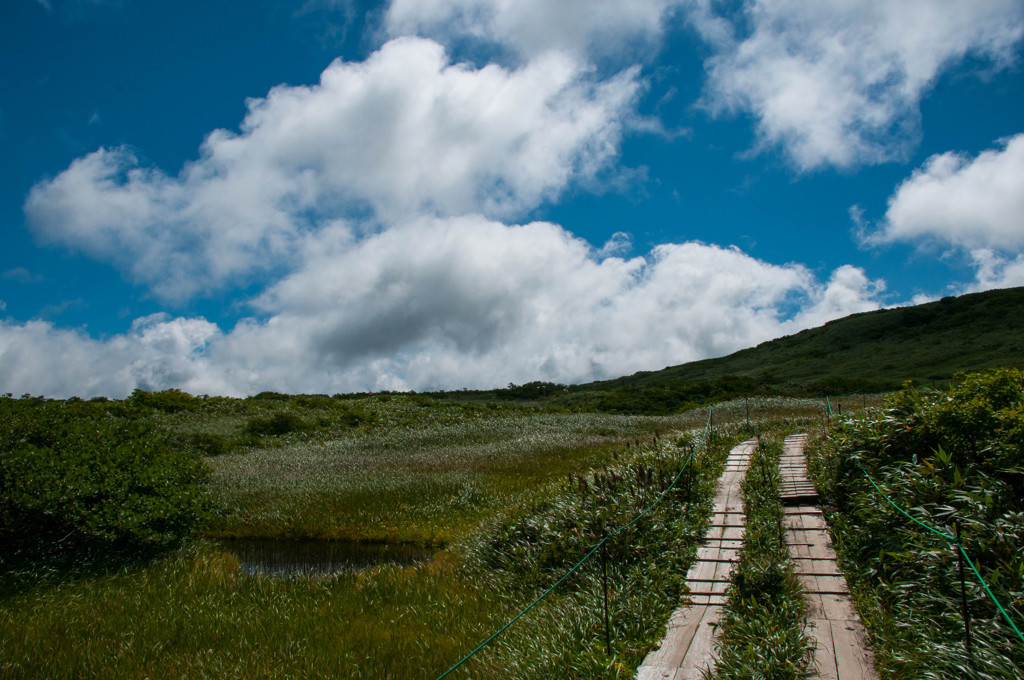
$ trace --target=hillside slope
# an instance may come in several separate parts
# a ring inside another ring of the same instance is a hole
[[[596,391],[663,386],[667,383],[703,383],[734,377],[769,386],[774,385],[808,388],[828,388],[827,383],[853,388],[894,387],[909,379],[921,383],[944,382],[958,372],[998,367],[1024,367],[1024,287],[965,295],[920,305],[857,314],[719,358],[704,360],[579,387]]]

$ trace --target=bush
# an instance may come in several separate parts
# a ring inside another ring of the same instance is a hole
[[[869,609],[879,663],[896,678],[952,677],[973,666],[969,678],[1023,678],[1024,650],[970,570],[965,584],[975,644],[971,659],[963,643],[957,551],[949,541],[917,525],[892,508],[871,484],[878,484],[893,501],[922,523],[952,536],[960,525],[962,546],[1015,621],[1024,617],[1024,478],[1024,371],[998,370],[960,377],[948,391],[905,389],[889,399],[882,411],[842,422],[809,461],[819,486],[838,511],[830,520],[844,559],[850,561],[847,573]]]
[[[208,511],[207,470],[198,457],[174,450],[167,435],[144,422],[111,416],[102,404],[51,401],[42,402],[0,398],[0,535],[5,546],[31,553],[70,553],[78,551],[127,554],[167,548],[179,542]]]
[[[249,419],[246,430],[249,434],[276,436],[309,429],[309,424],[296,414],[288,412],[284,412],[266,416],[255,416]]]
[[[201,455],[210,456],[216,456],[231,452],[239,447],[239,443],[228,439],[221,435],[211,433],[199,432],[184,435],[179,438],[184,447],[195,451]]]
[[[180,390],[172,389],[155,392],[150,392],[136,388],[123,404],[128,407],[139,407],[171,413],[199,411],[202,405],[202,400]]]

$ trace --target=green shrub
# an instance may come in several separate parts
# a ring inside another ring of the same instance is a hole
[[[141,389],[137,389],[123,402],[126,407],[140,407],[170,413],[190,412],[199,410],[202,405],[202,400],[180,390],[172,389],[155,392],[149,392]]]
[[[201,432],[197,432],[182,436],[182,440],[185,447],[191,450],[195,451],[201,455],[212,456],[220,455],[231,452],[239,447],[239,443],[229,439],[219,434]]]
[[[258,435],[277,436],[310,429],[309,424],[296,414],[289,412],[281,412],[268,416],[254,416],[249,419],[246,429],[249,434]]]
[[[1018,623],[1024,619],[1024,483],[1024,371],[998,370],[960,377],[948,391],[905,389],[889,399],[881,411],[841,422],[810,459],[812,474],[838,512],[831,520],[843,558],[852,564],[847,573],[873,613],[865,618],[875,625],[876,655],[889,678],[949,677],[974,663],[970,677],[1018,678],[1024,665],[1024,649],[969,570],[966,586],[975,637],[974,660],[968,659],[963,641],[957,553],[952,543],[910,521],[884,501],[868,479],[875,481],[893,501],[922,523],[952,536],[958,523],[962,530],[962,544],[989,585]]]
[[[176,451],[166,434],[141,421],[110,416],[100,404],[0,399],[0,535],[5,546],[31,553],[67,553],[84,550],[105,553],[130,553],[165,548],[178,543],[208,511],[209,503],[205,483],[208,471],[197,456]]]

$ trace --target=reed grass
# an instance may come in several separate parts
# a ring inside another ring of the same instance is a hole
[[[666,419],[452,406],[437,409],[406,398],[375,398],[359,405],[368,422],[354,426],[319,425],[206,459],[213,470],[212,490],[225,509],[210,531],[223,534],[328,536],[374,540],[400,539],[447,545],[431,562],[410,567],[380,566],[355,574],[283,578],[244,574],[229,554],[203,537],[152,561],[100,570],[0,576],[0,676],[17,680],[99,678],[375,678],[435,678],[528,604],[560,566],[556,563],[526,579],[518,569],[488,566],[479,551],[501,527],[532,517],[585,507],[571,498],[580,477],[682,460],[682,448],[697,437],[708,413],[703,409]],[[593,565],[537,607],[452,678],[628,678],[657,639],[681,596],[680,585],[692,548],[686,537],[703,534],[700,524],[717,464],[734,440],[750,436],[759,419],[792,419],[783,402],[764,405],[747,428],[743,402],[722,409],[715,421],[725,434],[700,470],[702,488],[673,519],[660,516],[647,526],[648,538],[629,535],[619,550],[640,546],[637,559],[609,564],[613,654],[606,654],[598,573]],[[663,481],[658,473],[630,478],[607,501],[627,509],[654,498]],[[180,431],[205,427],[208,433],[246,427],[248,415],[229,402],[223,421],[204,422],[195,412],[174,415]],[[674,543],[651,537],[675,533]],[[809,414],[821,404],[806,404]]]
[[[908,389],[891,397],[881,409],[841,421],[827,438],[813,440],[808,448],[811,473],[828,501],[833,539],[855,602],[868,630],[880,675],[886,680],[957,677],[988,680],[1024,677],[1024,646],[968,569],[965,584],[973,645],[968,651],[964,629],[957,553],[953,543],[907,519],[884,500],[866,479],[868,475],[914,518],[951,536],[957,521],[963,526],[963,546],[1015,621],[1024,622],[1024,498],[1021,472],[1024,468],[1024,373],[1014,370],[961,377],[947,392]]]

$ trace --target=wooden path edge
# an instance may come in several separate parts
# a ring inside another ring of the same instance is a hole
[[[720,616],[731,574],[737,560],[745,525],[741,492],[741,485],[757,440],[751,438],[730,450],[722,475],[719,479],[711,522],[693,565],[688,570],[687,579],[692,605],[678,607],[669,618],[665,635],[658,649],[648,655],[637,671],[636,680],[699,680],[717,661],[713,647],[719,633],[716,625]]]
[[[807,434],[795,434],[785,438],[780,467],[783,479],[780,485],[780,499],[785,508],[786,538],[791,558],[804,591],[807,606],[809,631],[816,641],[813,670],[821,680],[878,680],[863,624],[853,605],[846,580],[839,567],[825,520],[817,500],[817,493],[807,476],[805,450]]]

